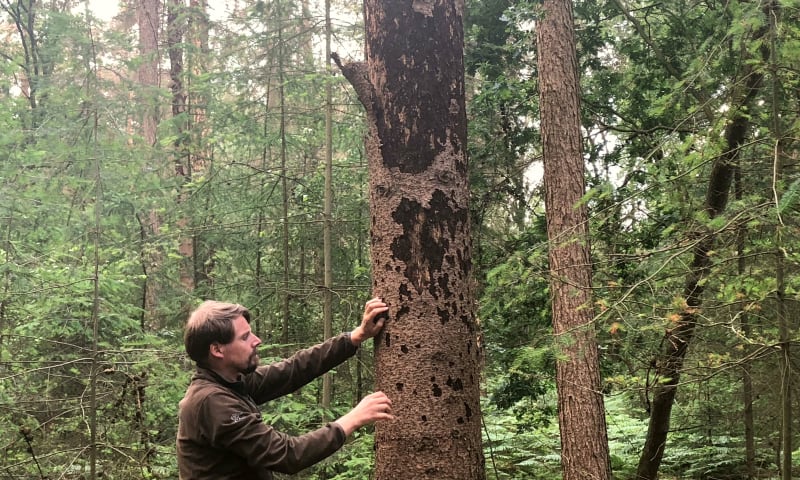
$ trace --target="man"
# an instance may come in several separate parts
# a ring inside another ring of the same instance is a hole
[[[258,405],[294,391],[353,356],[362,342],[377,335],[385,321],[378,316],[389,309],[382,300],[375,298],[366,302],[361,324],[351,332],[339,335],[313,347],[298,352],[290,358],[280,362],[259,367],[257,348],[262,342],[250,329],[250,312],[241,305],[210,301],[203,302],[191,315],[186,326],[184,340],[187,353],[197,363],[197,370],[179,407],[179,422],[177,438],[177,456],[180,480],[266,480],[274,478],[272,472],[293,474],[324,459],[340,448],[351,433],[362,426],[381,420],[391,420],[391,400],[381,391],[367,396],[352,410],[337,420],[304,435],[293,437],[277,431],[262,421]]]

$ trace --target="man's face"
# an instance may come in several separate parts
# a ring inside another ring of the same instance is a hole
[[[259,363],[259,357],[257,353],[257,347],[261,344],[261,340],[251,331],[249,324],[243,316],[239,316],[233,323],[235,333],[234,338],[229,344],[219,345],[224,354],[223,361],[228,368],[237,372],[246,374],[253,372]]]

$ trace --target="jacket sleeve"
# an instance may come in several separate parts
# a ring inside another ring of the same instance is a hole
[[[340,364],[355,354],[357,347],[352,344],[349,334],[341,334],[315,346],[299,351],[286,360],[260,367],[254,372],[245,378],[245,387],[248,393],[257,404],[261,404],[278,397],[291,393]]]
[[[212,447],[230,452],[243,459],[255,470],[267,470],[289,474],[293,474],[318,462],[334,453],[344,444],[346,437],[342,427],[335,423],[330,423],[316,430],[300,436],[290,436],[280,432],[263,422],[260,414],[243,409],[241,401],[233,393],[219,392],[206,397],[200,410],[206,429],[206,435]]]

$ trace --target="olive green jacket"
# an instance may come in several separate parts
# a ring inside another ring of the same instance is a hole
[[[227,382],[211,370],[198,367],[184,398],[179,405],[179,423],[177,437],[177,455],[180,480],[269,480],[273,478],[272,472],[293,474],[322,460],[341,448],[347,437],[338,423],[329,423],[318,429],[303,435],[294,437],[281,433],[263,422],[258,405],[294,391],[353,356],[357,349],[351,342],[348,334],[342,334],[316,346],[300,351],[290,358],[280,362],[260,367],[253,373],[243,376],[235,383]]]

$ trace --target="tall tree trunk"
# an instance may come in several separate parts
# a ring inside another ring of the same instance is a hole
[[[715,237],[714,232],[707,231],[700,234],[693,248],[693,259],[683,288],[684,309],[678,313],[679,318],[662,339],[663,350],[655,361],[656,374],[647,435],[637,468],[637,480],[657,479],[670,426],[670,418],[685,358],[696,328],[705,280],[711,267],[710,253],[713,249]],[[722,214],[727,206],[731,186],[740,148],[747,136],[750,126],[748,110],[759,90],[764,75],[749,63],[741,75],[742,88],[735,90],[732,99],[731,119],[724,128],[724,152],[715,159],[709,179],[704,206],[706,214],[712,219]],[[755,35],[754,40],[761,40],[767,32],[767,28],[761,28]],[[761,51],[764,61],[769,57],[769,46],[762,46]],[[733,81],[734,86],[740,82]]]
[[[92,148],[90,155],[95,159],[93,163],[94,185],[94,231],[92,236],[93,246],[93,283],[91,318],[92,348],[89,394],[90,398],[89,407],[90,449],[90,480],[97,480],[98,448],[98,394],[97,389],[101,358],[103,354],[99,348],[99,341],[101,306],[100,280],[101,264],[100,252],[101,248],[103,205],[103,186],[100,156],[96,148]],[[91,56],[92,62],[87,66],[90,73],[88,86],[94,90],[87,91],[87,98],[91,98],[100,89],[97,85],[98,76],[97,71],[91,66],[98,64],[97,53],[93,37],[91,43]],[[91,113],[92,117],[91,144],[96,147],[98,143],[98,114],[95,107]],[[88,15],[88,6],[86,13]]]
[[[785,246],[784,238],[786,230],[781,213],[781,186],[784,181],[783,175],[784,165],[784,148],[783,129],[781,122],[781,107],[784,103],[778,65],[778,30],[781,10],[776,0],[770,0],[767,5],[769,29],[772,117],[771,131],[774,143],[773,174],[773,191],[778,212],[778,223],[775,236],[776,286],[776,309],[780,339],[781,403],[782,407],[781,424],[781,437],[782,457],[781,480],[790,480],[792,476],[793,424],[792,401],[792,387],[791,332],[786,294],[786,277]]]
[[[185,94],[189,137],[188,145],[185,150],[186,158],[183,175],[185,181],[191,181],[194,175],[210,170],[212,154],[207,139],[210,134],[209,124],[207,117],[208,96],[205,92],[205,85],[199,81],[207,71],[210,56],[208,8],[206,0],[189,0],[187,34],[186,39],[193,47],[188,58],[190,71],[189,86]],[[191,291],[201,283],[210,281],[210,271],[213,265],[213,251],[200,252],[197,247],[199,243],[198,233],[183,234],[179,244],[179,254],[183,258],[180,272],[181,284],[186,291]],[[185,219],[180,222],[181,226],[189,226],[189,220]]]
[[[20,82],[22,93],[27,99],[30,107],[30,117],[27,124],[30,141],[41,124],[43,112],[40,107],[40,98],[39,94],[42,83],[48,72],[42,62],[38,35],[36,29],[36,16],[38,9],[35,0],[0,0],[0,8],[8,14],[11,19],[18,34],[20,44],[23,50],[23,61],[19,64],[24,71],[24,75]]]
[[[463,51],[463,1],[446,0],[420,2],[365,1],[367,63],[351,63],[341,67],[367,111],[369,131],[366,143],[370,175],[371,254],[374,293],[391,306],[386,327],[376,340],[376,387],[392,397],[396,420],[377,424],[375,480],[404,479],[468,480],[485,478],[481,438],[481,419],[479,399],[481,348],[477,340],[471,258]]]
[[[3,279],[2,292],[0,292],[0,352],[3,348],[3,342],[6,330],[10,323],[7,319],[11,316],[7,314],[11,301],[11,275],[12,269],[6,267],[3,272]],[[4,220],[6,222],[2,249],[4,265],[11,267],[12,243],[12,233],[14,229],[13,223],[15,218],[10,212]],[[5,369],[9,365],[2,365]]]
[[[204,171],[207,167],[211,156],[206,141],[209,131],[207,116],[207,107],[209,100],[205,90],[205,85],[199,83],[200,79],[207,72],[210,54],[209,42],[209,29],[208,8],[206,0],[189,0],[189,9],[188,40],[192,45],[193,54],[188,57],[191,70],[191,84],[188,90],[188,111],[192,129],[192,142],[191,161],[189,165],[190,173]]]
[[[557,364],[556,373],[563,479],[610,479],[611,473],[603,397],[600,384],[599,361],[594,326],[591,293],[591,267],[587,208],[581,200],[585,193],[584,168],[580,114],[579,82],[574,34],[572,4],[570,0],[544,0],[543,14],[537,25],[537,46],[540,93],[541,129],[543,144],[545,199],[549,247],[550,281]]]
[[[264,238],[266,237],[268,216],[262,206],[259,210],[257,216],[257,237],[256,265],[254,279],[257,296],[267,295],[265,291],[268,281],[264,271]],[[265,95],[263,107],[262,137],[268,139],[271,113],[273,109],[274,98],[271,94],[273,90],[273,77],[269,74],[265,81]],[[260,154],[260,162],[258,166],[262,171],[268,171],[272,155],[271,142],[264,142]],[[265,176],[259,176],[260,180],[259,187],[260,196],[264,204],[277,187],[278,179],[268,187]],[[261,336],[267,329],[267,322],[261,323],[261,315],[256,315],[255,331]]]
[[[745,359],[742,365],[742,383],[743,417],[745,441],[745,460],[748,480],[754,479],[756,474],[755,465],[756,452],[755,447],[753,402],[754,398],[753,386],[751,374],[752,366],[749,356],[751,348],[745,343],[744,350]],[[736,240],[737,250],[737,274],[740,279],[744,279],[746,274],[745,241],[746,227],[742,225],[737,228]],[[737,162],[734,173],[734,185],[735,197],[737,201],[742,200],[744,191],[740,162]],[[743,308],[739,315],[742,332],[745,337],[749,337],[751,332],[750,318],[747,310]]]
[[[793,418],[792,407],[792,375],[791,340],[786,294],[785,265],[783,243],[781,237],[784,233],[784,226],[779,226],[776,235],[776,312],[779,325],[780,345],[780,358],[779,365],[781,388],[781,446],[782,450],[781,467],[781,480],[792,480],[792,453],[793,445],[792,434],[793,430],[792,425]],[[781,162],[776,157],[775,162]],[[780,176],[779,172],[776,176]]]
[[[146,144],[151,147],[155,146],[157,141],[158,109],[156,91],[159,85],[159,44],[160,16],[158,0],[141,0],[136,3],[136,18],[139,34],[139,52],[140,62],[136,75],[140,88],[136,98],[141,107],[140,133]],[[164,253],[155,241],[160,232],[162,220],[158,212],[153,209],[145,215],[139,217],[143,235],[143,248],[147,248],[147,253],[143,254],[142,260],[144,275],[143,296],[144,326],[157,330],[161,325],[161,316],[158,312],[159,297],[162,286],[159,278],[161,273],[159,266],[163,264]]]
[[[282,291],[281,340],[283,345],[287,345],[289,341],[290,301],[290,259],[289,250],[290,246],[289,225],[289,194],[287,160],[287,143],[286,139],[287,115],[284,83],[285,79],[285,50],[283,40],[283,0],[278,0],[277,4],[278,26],[278,85],[280,112],[280,125],[279,129],[280,141],[280,172],[282,195],[282,246],[283,264]]]
[[[325,0],[325,56],[326,72],[325,95],[325,167],[324,190],[323,223],[323,335],[325,340],[332,336],[332,325],[333,321],[332,306],[333,271],[332,264],[332,206],[333,188],[332,184],[333,144],[332,124],[333,116],[332,91],[332,71],[330,59],[332,30],[331,17],[331,0]],[[332,375],[328,373],[323,378],[322,404],[325,409],[329,409],[331,404],[332,390]]]
[[[307,65],[312,65],[315,63],[314,54],[314,25],[315,21],[311,11],[311,2],[308,0],[301,0],[301,21],[299,25],[299,30],[298,35],[304,39],[301,46],[303,62]],[[326,10],[328,16],[330,9],[329,4],[326,4]],[[326,58],[330,58],[329,54]]]
[[[174,173],[182,184],[186,184],[191,181],[192,169],[191,151],[192,147],[189,137],[189,122],[186,118],[188,98],[184,84],[185,74],[184,65],[183,44],[187,28],[186,18],[187,8],[184,0],[168,0],[167,5],[167,36],[170,67],[171,110],[177,131],[176,139],[173,145],[174,167]],[[183,234],[179,240],[178,251],[182,259],[179,272],[181,285],[188,291],[192,290],[195,286],[194,261],[194,236]],[[186,218],[178,220],[178,224],[181,229],[188,227],[189,222]],[[181,195],[177,201],[181,202],[185,199]]]
[[[170,69],[170,89],[172,94],[171,105],[171,111],[173,118],[180,118],[186,111],[186,105],[187,99],[184,84],[184,66],[183,45],[185,30],[185,19],[181,19],[185,14],[185,0],[169,0],[167,4],[167,40]],[[177,138],[174,145],[175,149],[174,159],[174,174],[182,178],[186,181],[190,181],[188,163],[188,145],[185,137],[187,126],[185,120],[177,123]]]
[[[137,20],[139,35],[139,52],[141,60],[137,72],[137,81],[143,88],[143,95],[140,95],[139,101],[144,109],[142,120],[142,134],[147,145],[153,146],[156,142],[156,134],[159,117],[157,101],[158,97],[154,92],[159,86],[159,38],[160,23],[159,0],[139,0],[136,5]]]

